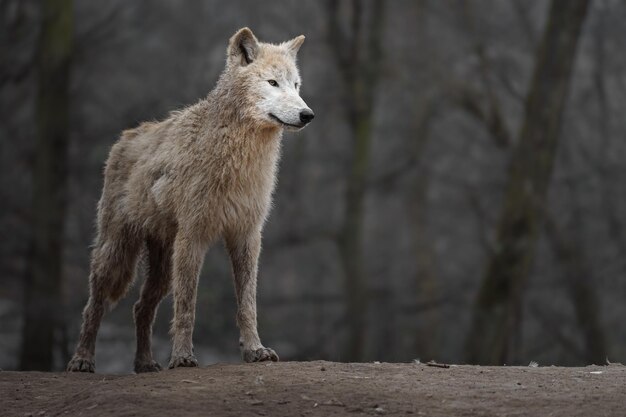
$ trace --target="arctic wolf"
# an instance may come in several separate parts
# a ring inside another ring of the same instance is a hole
[[[244,27],[231,37],[227,50],[226,66],[215,87],[205,99],[192,106],[172,114],[164,121],[144,124],[123,133],[120,140],[113,146],[106,164],[103,191],[98,207],[98,231],[91,257],[90,296],[83,313],[83,322],[76,352],[67,367],[68,371],[95,372],[94,358],[96,335],[105,309],[124,295],[133,278],[140,253],[145,253],[148,269],[139,300],[134,306],[137,346],[134,368],[136,372],[158,371],[162,367],[152,358],[151,335],[156,308],[173,287],[174,316],[171,327],[173,344],[169,368],[197,366],[192,344],[198,276],[207,246],[219,239],[224,239],[231,260],[238,308],[236,320],[240,331],[240,350],[245,362],[279,360],[276,352],[262,345],[257,330],[256,293],[258,259],[261,247],[261,233],[271,205],[283,129],[300,130],[313,119],[314,113],[299,96],[301,82],[296,63],[296,55],[304,40],[304,35],[278,45],[259,42],[250,29]]]

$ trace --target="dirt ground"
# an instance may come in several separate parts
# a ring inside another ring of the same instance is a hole
[[[59,415],[114,416],[206,416],[325,416],[350,415],[488,416],[626,416],[626,366],[616,365],[579,368],[544,367],[499,367],[453,366],[444,369],[420,364],[353,364],[326,362],[282,362],[255,364],[218,364],[200,368],[177,369],[156,374],[121,375],[23,372],[0,372],[0,416],[55,416]]]

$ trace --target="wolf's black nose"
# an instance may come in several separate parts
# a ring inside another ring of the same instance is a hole
[[[300,121],[305,124],[306,124],[313,120],[314,116],[315,116],[312,110],[309,109],[305,109],[300,112]]]

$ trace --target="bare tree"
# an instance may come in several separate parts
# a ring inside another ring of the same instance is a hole
[[[518,346],[522,304],[524,286],[533,260],[538,231],[542,223],[542,211],[553,168],[564,104],[567,94],[579,37],[588,7],[588,0],[552,0],[547,23],[537,54],[534,71],[525,101],[525,115],[516,147],[513,151],[503,205],[497,227],[495,252],[488,261],[488,267],[476,299],[472,324],[467,343],[467,358],[469,362],[483,364],[504,364],[515,360],[514,349]]]
[[[345,88],[343,97],[352,137],[352,156],[348,174],[343,225],[339,233],[338,240],[345,277],[346,309],[346,320],[349,330],[348,342],[344,360],[359,361],[364,359],[365,327],[365,316],[367,309],[367,290],[363,272],[362,239],[362,232],[364,213],[363,209],[372,132],[374,97],[380,77],[382,56],[381,46],[383,30],[384,5],[382,0],[374,0],[369,14],[369,22],[364,22],[365,16],[363,2],[356,0],[350,2],[348,10],[348,31],[344,31],[342,19],[342,2],[337,0],[328,1],[330,40]]]
[[[20,367],[25,370],[51,370],[53,366],[53,351],[55,344],[55,335],[60,329],[60,320],[63,304],[61,299],[63,230],[65,207],[67,154],[69,127],[69,80],[73,41],[73,0],[43,0],[42,5],[42,25],[36,63],[38,72],[38,92],[36,101],[37,133],[33,179],[33,233],[29,266],[25,289],[24,320]]]
[[[554,253],[561,264],[566,286],[573,304],[577,322],[582,332],[584,346],[582,350],[583,358],[587,364],[604,364],[607,359],[607,352],[606,337],[600,315],[599,303],[596,291],[590,281],[592,274],[591,269],[579,244],[577,239],[573,239],[564,232],[550,214],[545,214],[545,222],[547,235]],[[580,217],[575,215],[574,222],[580,222]]]

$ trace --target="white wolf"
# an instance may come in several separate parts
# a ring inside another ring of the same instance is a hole
[[[112,148],[106,165],[103,192],[98,208],[98,233],[92,253],[90,280],[90,296],[83,313],[83,323],[76,352],[68,365],[67,370],[93,372],[96,334],[106,307],[124,295],[133,278],[139,253],[146,247],[148,272],[134,311],[137,338],[136,373],[161,370],[151,353],[151,333],[157,305],[173,287],[174,315],[171,329],[173,344],[169,367],[197,366],[192,344],[198,276],[206,249],[214,241],[223,238],[231,258],[238,306],[237,323],[240,329],[240,346],[243,358],[246,362],[278,360],[276,352],[262,345],[257,330],[256,293],[257,266],[261,243],[261,232],[270,207],[283,129],[301,129],[313,119],[314,113],[299,96],[301,82],[296,63],[296,55],[304,40],[304,35],[278,45],[260,43],[248,28],[242,28],[229,41],[225,69],[208,97],[160,122],[143,124],[122,134],[121,138]]]

